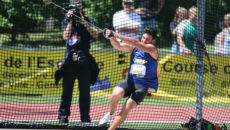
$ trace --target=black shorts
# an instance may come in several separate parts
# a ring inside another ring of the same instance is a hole
[[[124,80],[120,82],[116,85],[116,87],[120,87],[124,89],[125,90],[125,94],[124,97],[128,97],[132,99],[138,104],[140,104],[140,102],[142,102],[147,94],[148,89],[149,88],[142,85],[136,84],[132,82],[125,80]]]

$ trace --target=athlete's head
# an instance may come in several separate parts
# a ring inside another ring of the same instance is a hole
[[[155,42],[156,36],[157,33],[155,29],[151,27],[146,27],[142,36],[141,41],[142,42],[146,44],[151,43],[153,44]]]

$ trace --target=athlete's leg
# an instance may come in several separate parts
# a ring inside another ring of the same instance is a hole
[[[116,128],[125,121],[126,118],[128,114],[131,110],[132,109],[136,107],[137,105],[137,104],[133,99],[129,98],[125,104],[124,104],[120,113],[118,116],[116,116],[112,124],[108,130],[115,130],[115,128]]]
[[[119,87],[115,87],[113,91],[111,96],[110,97],[110,113],[111,115],[114,114],[115,110],[120,99],[124,96],[125,92],[123,88]]]
[[[132,93],[130,96],[130,97],[127,101],[123,106],[121,112],[118,116],[115,117],[114,121],[109,129],[109,130],[113,130],[117,127],[124,122],[128,114],[131,110],[132,109],[134,108],[143,101],[147,93],[148,88],[141,85],[130,83],[129,82],[129,87]],[[135,91],[133,93],[132,88],[135,87]]]
[[[104,116],[99,122],[99,125],[103,125],[109,121],[114,115],[115,117],[115,111],[118,103],[120,99],[124,97],[127,93],[129,90],[128,84],[126,80],[119,82],[114,89],[110,97],[110,108],[109,112],[105,115]]]

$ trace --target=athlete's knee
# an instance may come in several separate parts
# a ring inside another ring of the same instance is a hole
[[[119,99],[123,97],[125,92],[123,88],[117,87],[115,87],[111,96],[111,99]]]
[[[119,115],[123,116],[127,116],[130,111],[134,108],[136,108],[134,107],[138,105],[134,102],[136,101],[132,102],[127,101],[126,104],[124,104],[123,108]]]
[[[137,106],[136,100],[135,102],[133,99],[129,98],[126,103],[125,106],[126,109],[129,110],[130,110]]]
[[[121,94],[117,93],[113,93],[110,98],[112,100],[118,100],[123,97]]]

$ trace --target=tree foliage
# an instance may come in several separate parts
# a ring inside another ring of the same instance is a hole
[[[0,21],[0,31],[6,33],[11,33],[12,37],[12,43],[16,43],[16,37],[18,34],[22,34],[23,35],[27,32],[33,31],[33,27],[34,28],[40,24],[44,19],[51,15],[54,15],[55,17],[55,13],[54,12],[48,13],[45,11],[47,7],[43,4],[42,0],[3,0],[1,1],[0,16],[1,20]]]
[[[96,22],[99,27],[104,28],[106,27],[112,29],[112,20],[113,14],[117,11],[122,9],[121,2],[122,1],[114,0],[103,0],[97,1],[99,0],[86,0],[84,1],[83,2],[84,12],[91,17],[93,17],[94,18]]]
[[[34,28],[40,25],[46,19],[52,16],[54,18],[58,20],[58,25],[60,28],[60,23],[64,16],[61,9],[55,6],[51,5],[44,5],[42,0],[1,0],[0,7],[0,29],[1,33],[12,33],[12,41],[15,42],[15,37],[19,34],[25,34],[26,32],[30,32],[35,30]],[[114,13],[122,9],[122,5],[121,4],[122,0],[83,0],[83,10],[85,14],[95,19],[96,23],[101,28],[108,28],[113,29],[112,24],[112,18]],[[230,4],[229,0],[220,0],[216,1],[210,0],[206,0],[205,38],[211,41],[214,37],[217,32],[220,31],[219,26],[220,21],[223,20],[224,14],[229,13],[230,8]],[[166,0],[165,5],[160,13],[157,17],[157,28],[158,32],[159,40],[164,41],[168,41],[172,38],[169,30],[169,24],[172,20],[174,16],[175,11],[178,6],[184,7],[188,9],[192,6],[196,6],[197,0]],[[56,4],[61,6],[63,2],[68,2],[68,0],[57,0],[59,1],[54,1]]]

